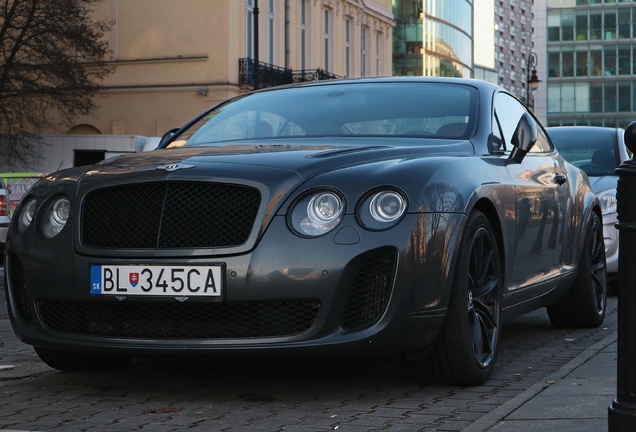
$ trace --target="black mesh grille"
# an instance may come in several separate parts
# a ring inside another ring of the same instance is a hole
[[[396,262],[396,253],[392,250],[381,250],[366,256],[364,261],[359,267],[355,276],[346,302],[342,325],[343,329],[354,330],[369,326],[379,319],[386,309],[392,288]]]
[[[245,186],[186,182],[162,182],[121,186],[98,190],[88,194],[84,202],[82,225],[82,242],[89,247],[114,248],[204,248],[237,246],[245,243],[249,237],[259,208],[261,196],[257,189]]]
[[[9,272],[11,280],[11,292],[17,313],[25,322],[32,322],[32,315],[30,305],[31,301],[28,294],[24,278],[23,268],[19,260],[15,255],[11,254],[8,261],[9,263]]]
[[[43,324],[52,330],[68,333],[94,336],[147,339],[219,339],[273,337],[288,336],[305,333],[313,326],[320,307],[319,301],[268,302],[254,303],[163,303],[81,302],[43,301],[38,302],[38,308]]]

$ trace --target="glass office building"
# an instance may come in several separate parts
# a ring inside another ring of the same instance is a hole
[[[445,76],[470,78],[473,74],[473,33],[472,26],[473,0],[393,0],[393,13],[396,24],[393,33],[393,76]]]
[[[546,104],[547,124],[551,126],[562,125],[581,125],[623,127],[636,119],[636,65],[636,1],[615,0],[545,0],[546,6],[546,67],[547,75]]]
[[[528,82],[532,70],[531,57],[535,55],[534,34],[534,19],[533,2],[529,0],[495,0],[495,41],[496,69],[498,73],[498,83],[511,92],[533,109],[535,105],[535,92],[529,89]]]

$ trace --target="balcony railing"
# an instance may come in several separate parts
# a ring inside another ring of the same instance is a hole
[[[254,87],[256,83],[258,88],[263,88],[276,86],[286,84],[313,81],[343,78],[342,77],[319,68],[310,70],[300,70],[296,71],[262,62],[258,62],[258,72],[255,78],[255,63],[253,59],[247,58],[241,58],[239,61],[239,85],[246,85]]]

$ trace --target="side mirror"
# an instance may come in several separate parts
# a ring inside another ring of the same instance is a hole
[[[157,147],[161,147],[162,146],[172,138],[180,129],[178,128],[173,128],[166,132],[161,138]]]
[[[533,118],[529,113],[525,112],[520,119],[512,138],[511,143],[514,147],[511,153],[510,158],[517,163],[521,163],[525,156],[535,143],[538,137],[537,132],[537,126]]]

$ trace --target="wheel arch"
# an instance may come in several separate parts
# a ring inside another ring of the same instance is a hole
[[[491,224],[497,243],[499,257],[501,265],[502,273],[501,277],[504,278],[506,273],[505,245],[503,231],[503,225],[496,207],[493,202],[486,198],[480,198],[475,204],[472,210],[478,210],[485,214]]]
[[[475,210],[482,212],[490,222],[497,244],[498,252],[500,260],[502,282],[505,286],[506,266],[503,227],[497,208],[491,200],[485,197],[481,197],[475,201],[471,207],[465,209],[461,225],[459,229],[460,234],[456,237],[453,248],[452,246],[453,254],[450,268],[455,268],[457,264],[459,247],[463,237],[467,222],[471,213]],[[441,298],[441,303],[446,309],[449,302],[453,277],[449,277],[446,283],[446,288]]]
[[[586,193],[583,202],[584,209],[583,210],[583,220],[582,228],[587,228],[592,218],[592,214],[596,214],[602,222],[603,218],[600,201],[590,189]],[[572,262],[578,263],[583,252],[583,241],[576,241],[576,248],[573,252]],[[576,270],[578,273],[578,264]]]

